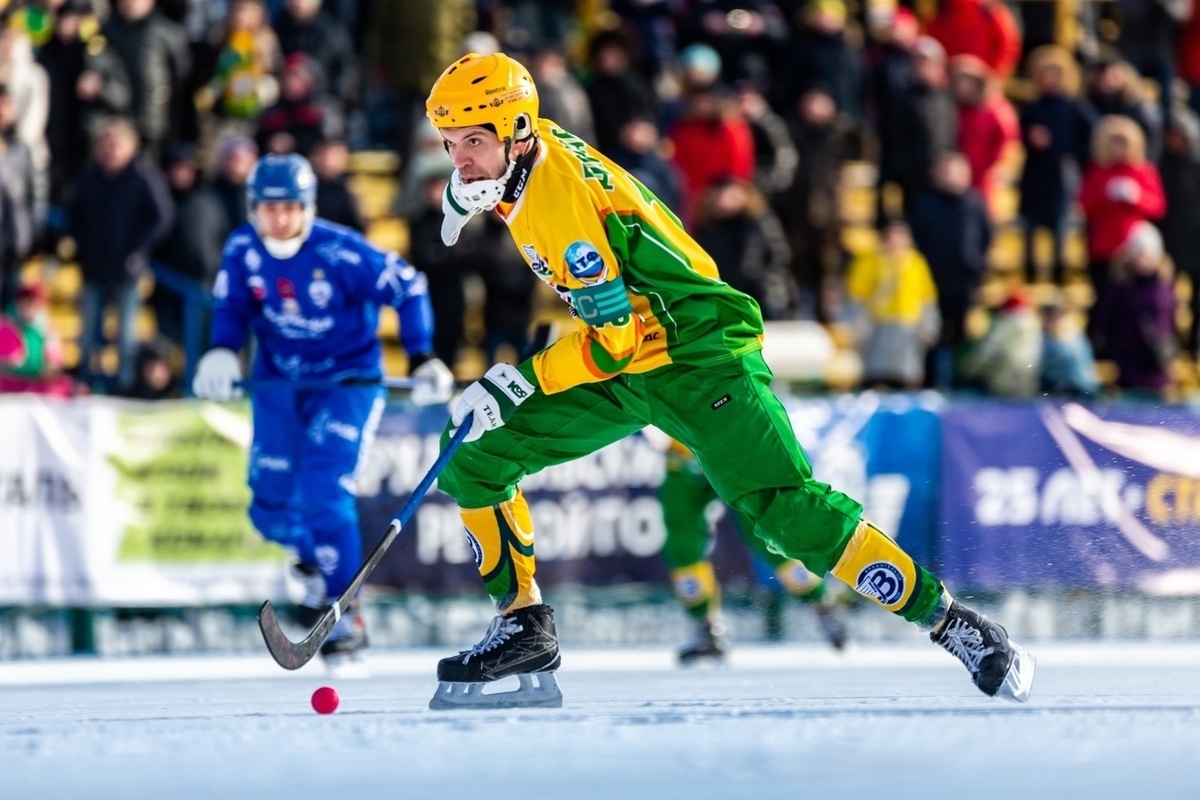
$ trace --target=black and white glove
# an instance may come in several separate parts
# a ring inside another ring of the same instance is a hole
[[[448,403],[453,396],[454,386],[454,375],[440,359],[431,356],[423,359],[411,370],[410,375],[414,382],[410,397],[414,404],[423,406]]]
[[[242,397],[242,390],[235,385],[242,380],[241,366],[236,353],[228,348],[214,348],[203,355],[198,363],[193,382],[193,394],[199,398],[226,402]]]
[[[515,410],[519,406],[537,391],[536,387],[530,382],[512,364],[500,363],[491,367],[480,380],[467,387],[455,405],[452,414],[453,429],[451,435],[457,430],[469,413],[474,412],[470,430],[465,438],[466,443],[477,440],[487,431],[502,427]]]
[[[457,241],[462,230],[475,215],[495,208],[503,196],[507,180],[480,180],[464,183],[456,168],[443,193],[442,208],[444,216],[441,228],[441,236],[445,246],[453,246]]]

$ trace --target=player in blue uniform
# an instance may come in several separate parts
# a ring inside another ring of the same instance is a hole
[[[393,306],[399,314],[401,341],[409,357],[415,403],[448,402],[453,390],[453,376],[445,365],[431,355],[433,323],[425,276],[396,254],[379,250],[352,230],[315,218],[315,177],[309,163],[299,155],[267,155],[256,164],[247,187],[251,220],[229,235],[215,284],[211,347],[198,363],[192,391],[199,397],[226,402],[239,396],[242,373],[238,355],[252,330],[258,346],[251,377],[261,381],[329,381],[323,388],[257,386],[252,394],[253,438],[249,459],[250,519],[263,537],[295,550],[307,594],[299,609],[302,622],[312,625],[333,599],[347,588],[362,559],[354,486],[356,468],[375,431],[384,404],[377,325],[380,306]],[[361,614],[356,610],[341,617],[321,651],[330,664],[353,655],[367,643]]]

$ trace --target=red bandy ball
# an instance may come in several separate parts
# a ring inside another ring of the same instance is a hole
[[[313,709],[320,714],[331,714],[338,708],[339,702],[339,697],[336,691],[330,687],[320,687],[312,695],[311,702]]]

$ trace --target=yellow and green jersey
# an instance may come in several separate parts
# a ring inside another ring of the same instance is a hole
[[[573,135],[548,120],[540,120],[538,153],[515,202],[497,206],[516,244],[533,271],[568,303],[578,328],[521,366],[548,393],[556,393],[583,383],[603,381],[623,372],[644,373],[672,363],[711,364],[745,355],[760,348],[763,329],[760,310],[753,299],[722,282],[714,262],[684,230],[678,218],[631,175]]]

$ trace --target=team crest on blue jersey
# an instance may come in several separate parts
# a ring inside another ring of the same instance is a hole
[[[579,241],[570,245],[567,249],[564,256],[568,269],[573,276],[585,283],[599,283],[604,279],[605,265],[602,257],[598,251],[590,242]]]
[[[313,275],[313,280],[309,285],[308,290],[310,298],[317,307],[323,308],[328,304],[332,296],[332,286],[324,277],[324,270],[314,270]]]
[[[552,277],[552,271],[546,259],[538,254],[534,245],[530,244],[522,244],[521,249],[528,259],[532,271],[540,277],[544,278],[548,278]]]

